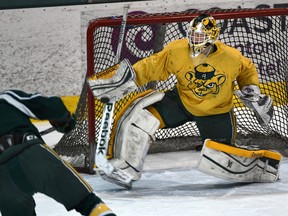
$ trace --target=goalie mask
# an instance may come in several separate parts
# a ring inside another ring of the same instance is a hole
[[[219,35],[220,29],[217,25],[215,19],[211,16],[206,14],[202,14],[192,20],[189,24],[187,32],[187,35],[190,48],[190,53],[191,57],[196,57],[205,50],[205,49],[209,44],[213,43],[217,40]]]

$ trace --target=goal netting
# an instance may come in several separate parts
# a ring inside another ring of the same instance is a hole
[[[121,59],[128,58],[132,64],[139,60],[159,51],[168,43],[176,39],[186,37],[187,24],[195,17],[201,13],[211,14],[217,21],[221,28],[219,40],[238,49],[255,63],[258,69],[262,93],[272,97],[274,108],[274,117],[267,128],[261,127],[251,111],[244,107],[238,98],[234,98],[234,110],[236,115],[238,140],[247,140],[251,143],[266,146],[265,148],[282,149],[288,145],[288,112],[287,108],[288,52],[288,9],[220,9],[216,10],[150,14],[146,13],[132,13],[128,15],[121,55]],[[95,150],[100,127],[100,123],[104,105],[99,101],[94,99],[86,82],[84,82],[76,113],[77,122],[76,127],[71,133],[64,135],[54,149],[64,158],[68,160],[74,167],[85,172],[92,173],[95,160]],[[87,77],[100,72],[114,65],[121,25],[122,17],[107,17],[91,20],[87,30]],[[151,145],[150,152],[172,151],[192,148],[200,143],[199,132],[194,122],[189,122],[181,126],[173,129],[159,129],[156,133],[156,142]],[[175,77],[171,76],[166,82],[151,83],[140,88],[134,93],[116,103],[114,113],[115,117],[133,96],[151,86],[158,90],[165,91],[172,89],[176,82]]]

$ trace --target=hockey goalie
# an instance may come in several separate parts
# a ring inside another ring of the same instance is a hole
[[[100,134],[96,154],[96,164],[103,179],[129,189],[132,187],[132,182],[140,179],[142,174],[145,158],[147,153],[155,132],[160,126],[161,122],[155,117],[150,105],[162,100],[164,95],[163,93],[150,90],[139,94],[134,99],[130,101],[127,107],[119,119],[114,122],[114,127],[112,127],[112,120],[109,121],[109,117],[113,115],[113,103],[127,94],[136,89],[135,76],[133,69],[127,60],[125,60],[117,65],[116,75],[110,78],[97,80],[94,77],[88,81],[95,97],[103,101],[107,102],[104,111],[101,127],[105,129]],[[198,169],[203,172],[221,178],[244,182],[272,182],[277,181],[279,165],[281,158],[280,154],[268,150],[237,148],[206,139],[198,163]],[[111,138],[113,147],[112,152],[112,157],[108,157],[109,146],[108,141]],[[126,86],[117,86],[120,80],[126,80]],[[102,88],[104,85],[106,89],[106,94]],[[110,111],[110,115],[106,114]]]
[[[268,150],[252,149],[237,146],[235,142],[237,126],[233,108],[234,82],[238,83],[240,91],[236,93],[247,107],[253,111],[260,125],[268,127],[273,116],[273,100],[267,95],[261,94],[259,84],[257,69],[251,60],[242,55],[238,50],[228,46],[218,40],[220,30],[213,17],[206,14],[201,14],[189,23],[187,31],[187,37],[175,40],[166,45],[163,50],[139,61],[131,66],[127,60],[120,62],[113,76],[107,76],[105,72],[90,78],[88,82],[95,97],[106,103],[104,110],[103,119],[97,149],[96,156],[96,164],[100,169],[104,179],[131,189],[132,182],[140,179],[143,169],[144,161],[155,131],[159,128],[174,128],[182,125],[190,121],[196,122],[203,144],[199,160],[198,169],[203,172],[222,178],[245,182],[275,182],[278,178],[278,173],[281,157],[279,153]],[[114,102],[140,86],[152,81],[166,81],[171,75],[175,75],[177,82],[174,89],[168,90],[164,93],[155,91],[145,92],[127,106],[121,117],[114,124],[118,126],[113,133],[109,134],[111,122],[108,117],[113,113]],[[113,149],[112,158],[106,159],[107,139],[108,134],[113,143]],[[123,86],[119,91],[118,86]]]

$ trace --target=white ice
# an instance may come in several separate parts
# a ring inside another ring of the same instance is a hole
[[[127,190],[103,180],[98,175],[93,175],[83,174],[84,179],[92,186],[96,194],[100,196],[113,210],[119,216],[204,216],[288,216],[288,162],[287,158],[283,158],[280,170],[280,180],[275,183],[263,183],[241,184],[220,179],[201,173],[195,168],[199,154],[199,152],[191,151],[185,152],[161,153],[148,155],[146,161],[144,174],[140,181],[136,182],[131,190]],[[37,216],[73,216],[80,215],[75,211],[67,212],[63,206],[50,198],[42,194],[35,194]],[[54,132],[43,137],[49,145],[53,145],[61,138],[61,134]],[[49,126],[41,123],[36,125],[41,131]]]

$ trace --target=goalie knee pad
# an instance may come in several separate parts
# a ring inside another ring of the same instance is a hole
[[[144,160],[149,149],[151,140],[159,126],[159,120],[144,108],[162,99],[165,93],[157,92],[153,92],[149,94],[137,99],[125,112],[119,121],[117,127],[114,142],[114,157],[109,160],[113,167],[120,169],[125,172],[132,176],[132,180],[138,180],[141,176],[143,169],[144,164]]]
[[[233,180],[243,182],[275,182],[278,178],[279,175],[278,172],[281,159],[281,154],[272,151],[266,150],[251,150],[243,149],[226,145],[209,140],[205,140],[201,154],[198,161],[198,170],[207,174],[209,174],[220,178]]]

